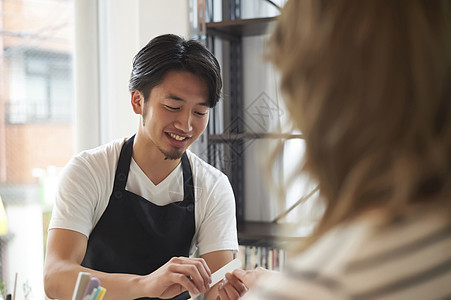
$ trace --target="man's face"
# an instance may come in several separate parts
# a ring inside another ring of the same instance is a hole
[[[205,129],[209,118],[208,93],[208,88],[206,82],[202,79],[188,72],[181,72],[171,71],[166,74],[162,83],[154,87],[151,91],[149,98],[143,106],[142,119],[143,117],[142,126],[140,129],[149,140],[151,144],[164,154],[166,159],[179,159],[185,151],[202,133]]]

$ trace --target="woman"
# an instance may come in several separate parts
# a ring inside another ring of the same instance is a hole
[[[451,1],[422,0],[355,0],[290,0],[284,7],[271,41],[270,57],[281,73],[281,86],[292,120],[303,133],[306,144],[305,164],[302,169],[318,181],[326,210],[307,246],[294,251],[286,273],[259,276],[266,273],[263,269],[248,271],[238,270],[229,275],[220,290],[220,299],[235,298],[249,288],[243,299],[451,299]]]

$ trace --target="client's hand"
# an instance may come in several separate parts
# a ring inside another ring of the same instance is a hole
[[[258,268],[251,270],[246,271],[241,269],[236,269],[231,273],[227,273],[224,280],[220,284],[218,288],[218,299],[223,300],[235,300],[240,298],[246,293],[248,289],[252,288],[258,280],[262,277],[275,272],[259,267]]]

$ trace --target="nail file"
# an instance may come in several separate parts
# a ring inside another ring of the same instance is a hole
[[[72,298],[72,300],[82,300],[87,286],[89,281],[91,277],[91,274],[86,272],[79,272],[76,283],[73,293]]]
[[[229,273],[236,269],[241,267],[241,261],[237,258],[236,258],[213,273],[211,277],[212,282],[210,284],[210,288],[224,278],[226,273]]]

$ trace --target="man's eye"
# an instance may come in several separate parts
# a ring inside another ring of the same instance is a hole
[[[172,106],[165,105],[166,109],[173,111],[176,111],[180,109],[181,108],[176,107],[172,107]]]
[[[197,115],[202,116],[206,116],[207,114],[207,112],[195,112]]]

